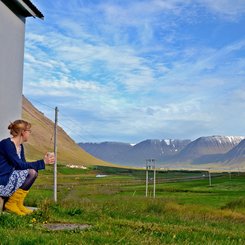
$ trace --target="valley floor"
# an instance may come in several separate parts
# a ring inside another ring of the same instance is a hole
[[[0,244],[130,244],[232,244],[245,244],[244,226],[245,222],[245,173],[224,173],[213,175],[211,187],[207,174],[203,172],[173,171],[157,172],[156,191],[156,198],[153,198],[153,173],[149,174],[149,188],[148,197],[145,197],[145,171],[107,168],[103,167],[88,170],[80,169],[70,169],[64,166],[58,166],[58,203],[53,203],[53,183],[52,168],[40,173],[39,178],[31,190],[26,203],[32,206],[38,206],[39,210],[29,216],[21,217],[6,213],[0,214]],[[54,224],[75,224],[90,225],[86,230],[77,229],[57,231],[48,230],[45,225]],[[97,178],[98,173],[105,177]]]

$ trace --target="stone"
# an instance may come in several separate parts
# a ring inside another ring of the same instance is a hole
[[[49,224],[44,224],[44,227],[48,229],[48,230],[57,231],[62,230],[60,231],[65,230],[84,230],[89,228],[92,226],[85,224],[76,224],[64,223],[66,224],[62,223],[51,223]]]

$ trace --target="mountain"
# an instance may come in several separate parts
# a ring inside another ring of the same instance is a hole
[[[193,141],[184,148],[184,149],[171,159],[172,162],[189,162],[197,164],[217,162],[220,162],[225,161],[225,156],[223,155],[232,149],[240,143],[244,138],[243,136],[208,136],[206,137],[201,137]]]
[[[39,111],[23,96],[22,101],[22,118],[32,124],[32,133],[29,141],[25,143],[25,151],[27,159],[32,160],[39,159],[43,158],[44,154],[49,151],[53,151],[53,139],[54,123],[46,117],[43,113]],[[66,133],[61,127],[58,127],[57,134],[57,147],[58,157],[57,155],[58,162],[69,164],[86,165],[84,166],[93,165],[104,165],[102,166],[112,165],[89,154],[79,147]]]
[[[121,163],[123,162],[130,165],[140,165],[144,165],[147,158],[148,159],[155,159],[158,161],[162,161],[174,155],[178,152],[182,150],[189,142],[190,144],[190,140],[174,140],[170,139],[166,140],[148,139],[137,144],[128,151],[121,155]]]
[[[128,151],[133,147],[132,145],[128,143],[118,142],[102,142],[100,143],[78,143],[79,146],[84,150],[90,154],[96,157],[105,161],[113,162],[114,163],[126,165],[125,161],[121,161],[121,157],[124,153]]]
[[[128,143],[114,142],[104,142],[100,143],[79,143],[78,145],[87,152],[98,158],[102,159],[106,161],[113,162],[118,162],[118,156],[131,149],[133,146]]]
[[[97,157],[106,161],[110,161],[115,163],[120,164],[131,166],[142,166],[145,164],[145,160],[150,158],[153,159],[162,160],[174,155],[181,150],[188,144],[192,141],[188,140],[170,140],[172,139],[165,140],[161,140],[153,139],[155,140],[148,139],[137,144],[133,146],[127,143],[112,142],[92,143],[79,143],[80,146],[89,153]]]
[[[243,163],[244,167],[245,165],[245,139],[243,139],[240,143],[224,155],[224,159],[225,159],[227,163],[232,164]]]
[[[106,161],[110,161],[119,164],[131,166],[144,166],[146,159],[155,159],[160,166],[167,167],[165,166],[174,167],[197,166],[198,164],[203,166],[206,164],[212,164],[216,166],[226,166],[232,164],[238,166],[245,163],[245,136],[207,136],[205,137],[201,137],[193,141],[189,140],[164,140],[150,139],[140,142],[133,146],[126,143],[111,142],[95,143],[80,143],[80,146],[85,150],[91,154]]]

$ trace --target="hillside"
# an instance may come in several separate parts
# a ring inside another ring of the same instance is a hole
[[[29,141],[25,144],[25,148],[26,158],[30,160],[38,159],[43,158],[44,153],[48,151],[53,151],[53,135],[54,123],[46,117],[43,113],[39,111],[23,96],[22,111],[22,119],[26,120],[32,124],[32,133]],[[79,147],[66,133],[61,127],[58,127],[57,137],[58,145],[58,162],[69,164],[78,164],[87,166],[90,165],[98,165],[107,166],[112,164],[106,162],[98,159],[92,156]]]

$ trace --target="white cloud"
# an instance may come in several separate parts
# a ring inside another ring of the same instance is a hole
[[[132,49],[128,47],[111,47],[102,43],[95,45],[84,43],[81,40],[59,34],[56,38],[53,34],[47,33],[45,38],[38,38],[44,42],[41,47],[32,45],[32,36],[27,38],[28,48],[26,56],[26,63],[35,68],[35,72],[40,69],[51,68],[56,75],[60,74],[62,76],[59,71],[66,73],[72,73],[72,71],[80,72],[82,77],[82,72],[91,73],[97,72],[99,76],[103,76],[106,68],[108,73],[115,72],[116,76],[116,82],[120,82],[122,84],[129,90],[136,90],[141,89],[153,81],[153,72],[150,67],[147,66],[145,58],[141,57]],[[50,52],[54,54],[56,60],[50,60],[49,56]],[[45,54],[42,49],[45,48],[49,50]],[[35,52],[35,57],[29,53]],[[101,66],[101,72],[97,70]],[[58,44],[62,41],[62,45]],[[50,76],[49,70],[47,72]],[[52,40],[51,42],[47,40]]]
[[[240,102],[245,100],[242,88],[244,81],[245,61],[243,54],[245,47],[245,42],[242,38],[217,45],[206,38],[198,34],[202,32],[202,20],[206,24],[209,17],[215,25],[216,18],[211,18],[218,15],[232,20],[240,17],[244,12],[242,2],[235,1],[239,7],[235,6],[228,1],[210,1],[206,0],[194,1],[171,0],[133,1],[75,1],[69,2],[60,0],[55,2],[43,2],[43,7],[47,8],[47,22],[40,27],[36,25],[31,26],[26,36],[25,70],[24,91],[26,95],[52,104],[57,103],[61,110],[68,111],[74,121],[74,125],[79,125],[79,120],[83,121],[83,129],[91,134],[95,131],[104,137],[108,135],[129,135],[147,137],[146,135],[168,134],[169,130],[181,136],[191,133],[192,128],[188,124],[193,125],[193,135],[199,132],[213,132],[212,123],[220,123],[224,129],[228,128],[226,123],[222,122],[226,119],[225,110],[229,108],[238,114],[242,107]],[[224,102],[228,99],[235,100],[227,106]],[[196,37],[192,36],[191,28],[199,30],[194,33]],[[64,124],[68,124],[68,120],[64,119]],[[213,106],[220,103],[219,107]],[[222,36],[222,40],[227,37]]]
[[[210,10],[214,12],[215,14],[219,14],[219,15],[233,20],[237,20],[237,17],[239,17],[245,13],[245,1],[243,0],[231,0],[233,1],[227,0],[214,0],[216,1],[210,0],[199,0],[199,2],[205,6]]]
[[[72,82],[64,81],[42,81],[37,84],[38,83],[30,83],[30,85],[35,86],[43,87],[44,88],[58,90],[56,89],[65,90],[69,89],[74,90],[78,90],[86,92],[92,92],[90,91],[96,92],[100,92],[100,89],[98,85],[90,81],[70,81]]]

